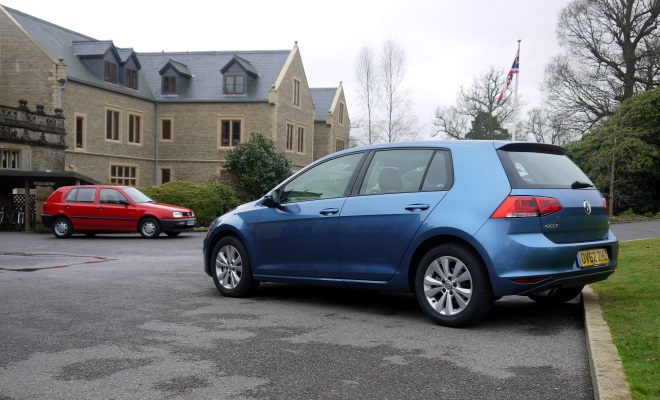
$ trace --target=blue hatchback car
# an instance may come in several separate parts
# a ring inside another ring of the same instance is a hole
[[[425,314],[438,324],[456,327],[474,323],[487,315],[496,299],[510,295],[524,295],[543,303],[563,303],[579,295],[584,285],[606,279],[616,269],[618,253],[618,240],[610,230],[606,200],[590,180],[566,155],[562,147],[538,143],[483,141],[433,141],[377,145],[350,149],[326,156],[293,175],[259,200],[240,206],[217,218],[210,227],[203,246],[205,272],[212,277],[218,290],[225,296],[240,297],[254,293],[260,282],[308,283],[413,292]]]

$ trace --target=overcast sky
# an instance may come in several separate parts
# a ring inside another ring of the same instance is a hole
[[[367,44],[378,50],[386,38],[394,38],[406,51],[406,86],[410,88],[414,111],[425,127],[422,137],[429,137],[435,107],[453,105],[461,85],[470,86],[474,78],[492,66],[506,74],[511,67],[517,48],[517,40],[521,39],[519,96],[530,108],[541,102],[540,84],[545,66],[552,56],[560,52],[555,32],[558,11],[571,1],[567,0],[383,0],[376,1],[338,0],[323,2],[310,0],[188,1],[118,1],[101,3],[88,0],[0,0],[0,4],[10,7],[98,40],[112,40],[117,47],[132,48],[137,52],[182,51],[289,50],[297,40],[310,87],[335,87],[342,81],[347,97],[347,107],[353,122],[362,114],[356,94],[355,60],[361,48]]]

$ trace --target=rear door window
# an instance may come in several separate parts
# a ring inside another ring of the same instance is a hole
[[[96,188],[74,188],[67,194],[66,201],[69,202],[94,202],[95,195],[96,191]]]

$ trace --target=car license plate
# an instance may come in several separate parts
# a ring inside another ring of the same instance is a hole
[[[193,225],[195,224],[195,220],[188,220],[187,223],[187,225]]]
[[[592,249],[588,250],[579,251],[577,259],[578,263],[581,268],[591,267],[601,265],[605,265],[609,263],[609,257],[607,251],[604,249]]]

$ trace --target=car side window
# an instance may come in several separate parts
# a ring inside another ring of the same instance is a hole
[[[437,151],[434,155],[423,182],[422,191],[448,190],[452,183],[453,177],[452,178],[450,157],[448,151]]]
[[[100,203],[109,204],[121,204],[121,201],[125,201],[126,199],[118,190],[110,188],[100,188],[99,201]]]
[[[281,190],[281,196],[280,203],[286,203],[331,198],[341,197],[345,195],[348,184],[364,153],[354,153],[329,160],[310,169],[304,172],[287,183]]]
[[[94,202],[96,192],[96,188],[74,188],[67,194],[66,201],[71,202]]]
[[[432,149],[398,149],[394,150],[383,150],[375,153],[369,166],[362,183],[359,193],[361,195],[412,192],[420,191],[425,174],[434,152]]]
[[[65,199],[65,201],[70,202],[76,201],[75,200],[77,194],[78,188],[74,188],[70,190]]]

